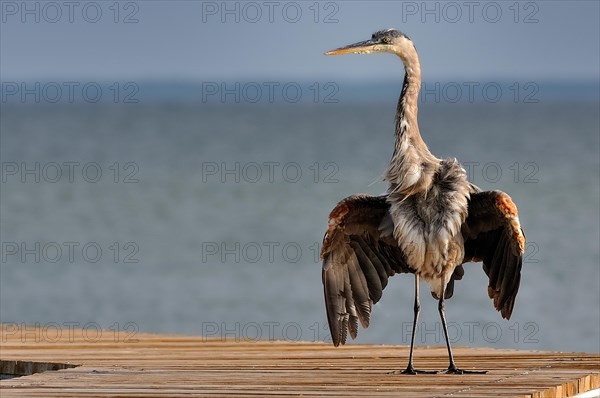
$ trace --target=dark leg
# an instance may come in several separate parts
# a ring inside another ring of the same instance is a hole
[[[408,365],[406,369],[400,373],[405,374],[409,374],[413,375],[422,373],[426,373],[433,374],[438,372],[432,371],[428,371],[418,370],[414,369],[413,362],[413,357],[414,343],[417,326],[419,315],[420,310],[419,291],[419,276],[415,273],[415,290],[414,313],[413,325],[412,329],[411,342]]]
[[[439,299],[438,305],[438,309],[440,316],[445,337],[449,358],[449,368],[443,373],[452,374],[484,374],[488,371],[473,371],[463,370],[456,367],[453,356],[451,346],[449,340],[446,322],[444,310],[444,296],[445,294],[444,287],[445,289],[443,277],[442,280],[442,293]]]

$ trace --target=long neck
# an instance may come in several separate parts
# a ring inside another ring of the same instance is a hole
[[[405,66],[405,76],[401,94],[398,103],[395,124],[395,146],[393,155],[385,175],[384,179],[390,183],[389,192],[394,192],[405,196],[420,192],[426,192],[431,184],[432,178],[439,164],[439,159],[432,155],[420,134],[418,124],[418,97],[421,84],[421,75],[419,59],[413,45],[411,50],[399,54]]]

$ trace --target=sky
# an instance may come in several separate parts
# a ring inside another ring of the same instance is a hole
[[[540,81],[598,81],[600,68],[600,1],[595,1],[346,1],[102,1],[2,1],[0,35],[0,77],[1,81],[70,80],[133,80],[202,81],[218,79],[224,81],[259,79],[269,80],[286,79],[300,80],[329,79],[368,81],[395,77],[393,66],[399,67],[398,60],[389,55],[344,57],[325,57],[324,51],[370,37],[371,32],[393,26],[412,38],[420,55],[424,80],[533,79]]]

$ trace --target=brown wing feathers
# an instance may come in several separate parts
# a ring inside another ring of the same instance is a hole
[[[389,277],[399,272],[411,272],[405,263],[403,254],[386,227],[389,216],[389,206],[384,196],[353,195],[341,201],[331,212],[321,254],[323,261],[322,276],[328,320],[334,345],[344,344],[348,334],[354,339],[357,334],[359,321],[365,329],[369,324],[372,305],[380,300]],[[465,239],[465,261],[483,261],[483,268],[489,278],[488,293],[496,308],[504,318],[510,319],[520,282],[520,276],[525,245],[525,238],[520,226],[516,207],[508,195],[499,191],[475,192],[471,195],[467,220],[463,226],[463,235]],[[462,266],[457,266],[447,289],[446,296],[451,297],[454,279],[461,279],[463,272]]]
[[[488,293],[489,297],[493,299],[494,306],[504,318],[510,319],[520,282],[520,276],[525,245],[525,239],[519,223],[517,209],[509,196],[501,191],[478,192],[470,196],[469,213],[466,222],[465,251],[465,261],[483,261],[483,268],[489,278]]]
[[[390,276],[397,272],[403,272],[406,268],[393,241],[386,241],[380,237],[379,227],[389,208],[384,197],[376,197],[365,195],[354,195],[341,201],[331,212],[322,250],[323,268],[322,274],[328,320],[334,345],[344,344],[349,330],[351,338],[356,338],[359,320],[363,327],[368,327],[372,305],[379,301]]]

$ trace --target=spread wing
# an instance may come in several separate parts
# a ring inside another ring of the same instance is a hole
[[[323,262],[322,278],[326,308],[329,326],[334,345],[344,344],[349,330],[351,338],[357,337],[358,321],[364,328],[368,327],[372,305],[380,300],[382,293],[388,282],[388,278],[398,272],[409,272],[404,260],[402,252],[393,238],[393,223],[389,213],[389,205],[386,201],[386,196],[353,195],[339,202],[330,214],[321,254]]]
[[[463,231],[465,242],[465,257],[464,262],[475,261],[473,262],[483,261],[483,269],[489,278],[488,295],[493,300],[494,306],[501,314],[503,318],[510,319],[520,282],[522,262],[525,249],[525,237],[519,223],[517,207],[508,195],[500,191],[487,191],[472,194],[470,199],[468,216]]]

